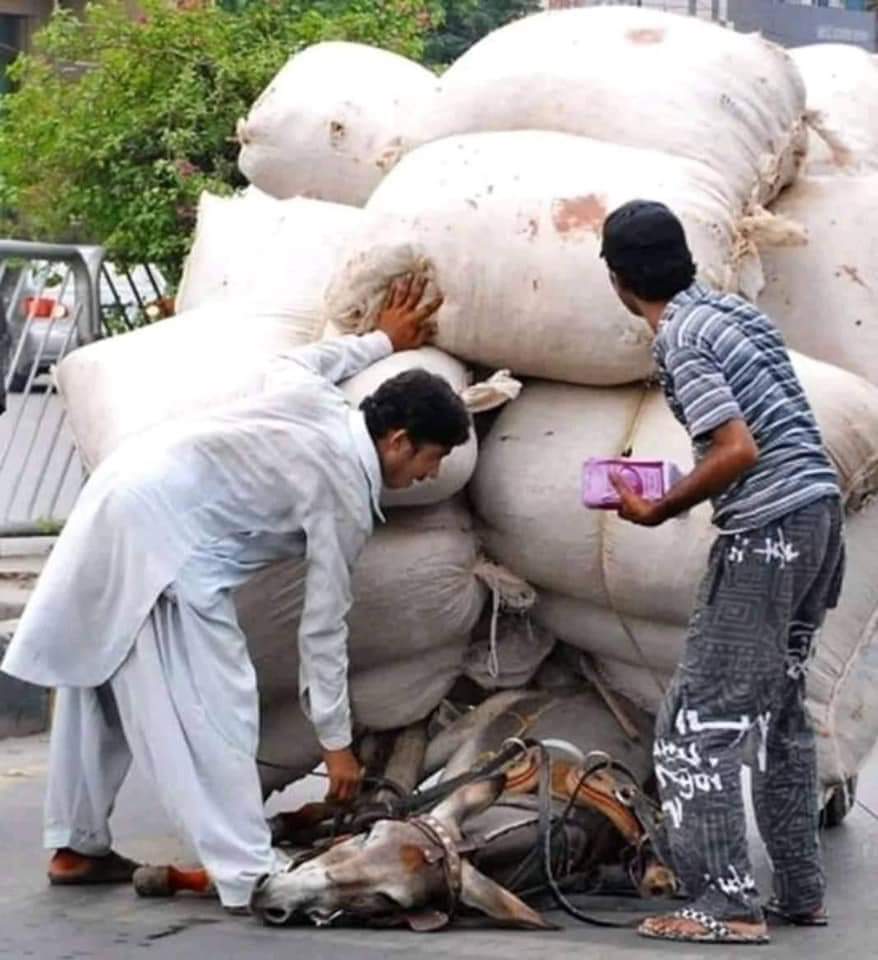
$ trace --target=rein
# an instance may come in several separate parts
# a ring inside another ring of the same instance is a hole
[[[397,784],[382,777],[367,777],[367,781],[392,792],[394,796],[380,802],[369,803],[355,810],[337,812],[333,818],[329,838],[290,860],[290,870],[319,855],[344,837],[369,830],[377,821],[385,819],[405,820],[419,831],[432,849],[426,855],[428,864],[442,863],[447,895],[447,915],[450,920],[456,912],[462,888],[462,855],[483,848],[491,838],[472,837],[457,841],[440,821],[427,812],[460,788],[495,776],[520,757],[536,756],[538,769],[536,818],[529,817],[501,831],[502,835],[537,824],[537,843],[533,851],[522,861],[508,885],[513,892],[515,880],[538,858],[544,883],[557,905],[576,920],[601,928],[629,928],[630,923],[602,919],[583,912],[570,901],[561,888],[553,861],[553,842],[560,832],[566,838],[564,828],[574,808],[577,795],[597,773],[604,770],[621,774],[627,782],[614,788],[612,798],[629,810],[643,831],[641,838],[628,846],[633,852],[628,865],[632,882],[639,885],[634,873],[643,866],[648,846],[663,863],[668,863],[668,853],[661,829],[661,812],[657,805],[640,787],[633,773],[623,764],[599,750],[588,754],[564,809],[560,816],[553,812],[552,761],[546,745],[540,740],[509,738],[492,758],[482,765],[426,790],[407,793]],[[281,766],[258,760],[266,766]]]

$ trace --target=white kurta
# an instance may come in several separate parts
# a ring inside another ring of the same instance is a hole
[[[384,333],[325,341],[290,352],[282,385],[208,415],[157,428],[126,442],[94,471],[52,552],[2,664],[4,672],[39,685],[96,687],[106,681],[124,660],[156,600],[189,561],[199,557],[205,575],[199,591],[206,597],[232,589],[258,569],[283,555],[308,557],[305,604],[298,639],[301,655],[300,693],[324,747],[337,749],[350,743],[345,616],[351,603],[349,570],[371,532],[381,488],[380,463],[360,413],[351,409],[334,385],[393,351]]]
[[[349,745],[352,736],[347,686],[347,612],[351,603],[350,570],[371,531],[381,489],[380,461],[361,414],[350,408],[334,384],[392,352],[383,333],[324,342],[289,353],[278,385],[210,415],[155,429],[127,442],[97,469],[85,488],[46,565],[1,667],[6,672],[30,682],[59,687],[53,726],[44,836],[44,844],[97,855],[110,849],[109,815],[132,758],[152,777],[165,808],[184,830],[227,906],[246,905],[255,879],[280,867],[264,816],[257,768],[258,702],[255,673],[236,617],[232,591],[256,571],[282,556],[307,558],[305,605],[300,626],[300,692],[322,744],[331,750]]]

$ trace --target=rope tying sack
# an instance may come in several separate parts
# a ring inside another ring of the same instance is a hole
[[[819,110],[808,110],[805,117],[807,126],[824,142],[831,152],[833,164],[841,168],[846,168],[855,166],[854,152],[849,144],[845,141],[844,135],[833,129],[828,125],[829,121],[825,114]]]
[[[488,671],[493,680],[499,676],[500,670],[497,635],[498,620],[501,609],[519,613],[524,613],[532,608],[538,596],[534,588],[524,580],[505,568],[482,557],[476,564],[473,572],[492,592],[492,614],[490,628]]]
[[[772,212],[759,205],[754,205],[737,223],[743,239],[756,247],[786,247],[808,245],[808,234],[806,228],[800,223],[784,215]]]

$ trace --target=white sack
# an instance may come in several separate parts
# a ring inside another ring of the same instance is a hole
[[[464,665],[464,675],[483,689],[494,690],[519,688],[528,685],[534,678],[543,662],[551,653],[555,645],[555,635],[534,621],[529,613],[507,613],[499,613],[495,620],[490,613],[482,618],[468,647]]]
[[[610,384],[638,380],[651,370],[651,332],[646,322],[629,314],[617,299],[599,254],[601,226],[607,214],[626,201],[642,196],[666,202],[682,218],[702,277],[708,282],[755,296],[761,285],[761,268],[756,250],[742,236],[721,196],[720,178],[701,165],[681,159],[559,133],[525,131],[459,136],[419,148],[405,157],[373,194],[343,266],[327,289],[326,311],[329,322],[345,330],[367,330],[374,324],[391,278],[425,264],[446,299],[438,314],[437,345],[464,360],[529,375],[581,383]]]
[[[291,58],[254,103],[246,119],[238,120],[237,136],[241,144],[238,167],[255,186],[280,199],[298,194],[361,206],[390,167],[410,145],[416,125],[429,106],[437,78],[423,66],[388,51],[355,43],[325,42],[311,46]]]
[[[433,347],[396,353],[380,361],[343,383],[340,387],[353,405],[357,406],[367,396],[373,393],[387,380],[407,370],[419,367],[444,378],[456,392],[462,393],[468,385],[468,374],[465,367],[454,358]],[[380,501],[387,506],[414,506],[435,503],[449,498],[462,490],[469,481],[475,468],[478,452],[478,446],[475,432],[471,427],[469,441],[454,449],[442,462],[438,476],[403,490],[384,490]]]
[[[427,716],[439,703],[462,672],[468,643],[489,591],[479,578],[481,563],[469,513],[457,500],[433,507],[392,512],[385,526],[378,526],[355,567],[353,579],[354,603],[349,615],[350,688],[355,725],[380,730],[399,728]],[[287,560],[259,574],[235,594],[238,611],[258,673],[263,719],[261,757],[309,770],[320,760],[319,745],[307,725],[303,727],[298,702],[298,623],[304,595],[304,563]],[[276,785],[292,778],[276,770],[277,778],[265,781]]]
[[[358,208],[297,197],[281,202],[252,187],[239,194],[229,197],[220,197],[206,191],[200,196],[196,229],[176,298],[176,312],[181,313],[204,305],[237,303],[249,311],[264,309],[277,312],[297,311],[307,300],[320,304],[329,277],[336,267],[340,251],[362,215]],[[309,338],[314,339],[317,334],[309,330]]]
[[[503,409],[487,437],[483,438],[479,460],[470,490],[488,554],[538,588],[547,589],[652,621],[684,623],[714,535],[708,503],[651,530],[623,521],[612,511],[587,510],[581,503],[581,464],[590,456],[617,456],[630,445],[636,458],[674,460],[685,472],[692,467],[691,445],[684,429],[674,420],[659,389],[632,387],[604,389],[537,382],[527,384],[518,400]],[[812,404],[850,507],[878,488],[878,390],[857,376],[796,354],[793,362]]]
[[[764,250],[766,286],[759,300],[760,306],[775,320],[791,347],[854,372],[878,385],[878,183],[878,172],[867,176],[803,178],[779,198],[774,207],[786,216],[800,221],[807,228],[807,245]]]
[[[543,129],[579,134],[619,144],[654,149],[703,162],[722,176],[726,199],[741,211],[749,202],[766,203],[794,178],[806,150],[805,91],[801,78],[786,52],[755,34],[744,35],[691,17],[621,6],[547,12],[518,20],[484,37],[444,73],[436,102],[424,117],[423,140],[433,140],[461,133],[492,130]]]
[[[808,110],[815,114],[813,125],[818,132],[812,132],[809,142],[807,168],[810,173],[828,174],[878,168],[878,56],[854,45],[825,43],[791,49],[789,53],[800,72],[805,84]]]
[[[254,313],[235,306],[214,305],[186,312],[131,332],[89,344],[68,355],[56,370],[56,382],[65,402],[69,423],[85,469],[90,471],[124,440],[149,428],[180,416],[189,416],[253,394],[262,389],[269,363],[277,353],[313,341],[320,328],[320,316],[310,299],[295,310],[291,296],[282,313]]]
[[[280,202],[253,189],[228,199],[202,193],[196,232],[176,302],[177,315],[129,333],[99,341],[71,353],[58,368],[56,380],[67,403],[72,430],[86,468],[91,471],[121,440],[175,417],[194,414],[255,393],[263,387],[268,366],[277,354],[317,340],[323,331],[322,297],[329,277],[338,264],[339,251],[363,213],[356,208],[300,198]]]

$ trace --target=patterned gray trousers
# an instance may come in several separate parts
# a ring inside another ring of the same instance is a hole
[[[815,633],[838,597],[844,566],[842,511],[837,499],[822,499],[759,529],[717,538],[688,629],[684,655],[658,716],[654,751],[656,774],[675,867],[695,907],[720,919],[761,919],[762,913],[748,855],[741,776],[742,762],[751,758],[753,797],[759,829],[773,865],[775,895],[787,910],[808,911],[823,903],[824,880],[818,836],[818,798],[815,739],[804,707],[805,681]]]

